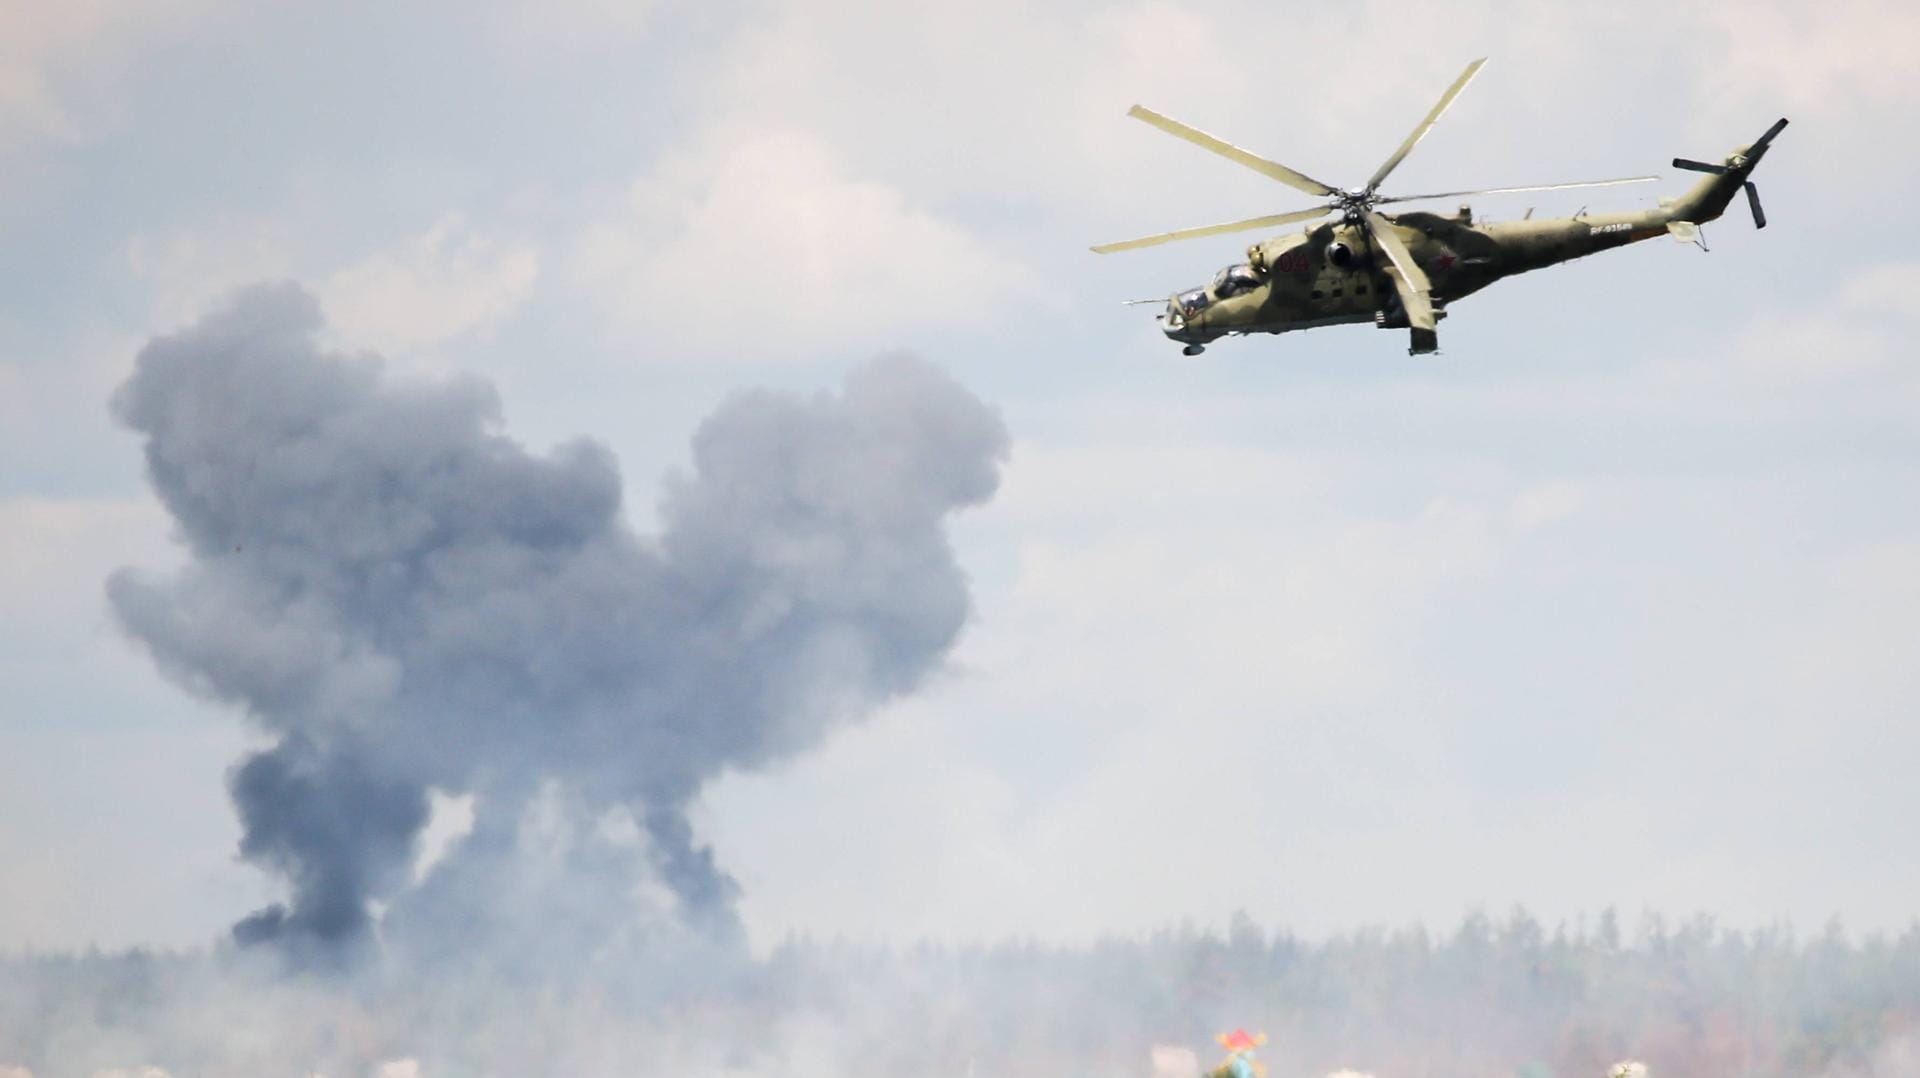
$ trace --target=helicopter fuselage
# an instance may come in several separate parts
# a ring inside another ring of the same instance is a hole
[[[1163,333],[1194,351],[1224,335],[1285,332],[1341,324],[1370,323],[1380,328],[1403,329],[1409,324],[1392,279],[1390,258],[1373,243],[1365,226],[1337,219],[1299,233],[1274,237],[1248,247],[1248,261],[1223,269],[1209,285],[1174,295],[1162,317]],[[1683,198],[1650,210],[1491,222],[1474,220],[1467,205],[1451,216],[1416,211],[1384,216],[1428,280],[1436,318],[1445,317],[1445,306],[1507,277],[1668,234],[1685,241],[1694,239],[1698,223],[1718,218],[1752,166],[1744,161],[1725,175],[1706,178]]]

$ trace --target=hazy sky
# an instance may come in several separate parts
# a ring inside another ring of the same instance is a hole
[[[1525,904],[1549,920],[1615,906],[1872,929],[1907,925],[1920,884],[1910,822],[1920,815],[1920,410],[1918,229],[1901,201],[1920,179],[1920,10],[1905,2],[1394,5],[674,3],[263,4],[4,1],[0,10],[0,948],[200,943],[279,893],[239,861],[224,773],[255,742],[236,715],[165,683],[107,613],[106,575],[179,560],[129,434],[105,404],[149,336],[180,328],[246,282],[294,277],[321,299],[335,347],[380,352],[404,378],[474,372],[498,385],[510,433],[538,449],[588,434],[617,453],[633,526],[644,532],[698,422],[734,388],[827,389],[873,354],[916,353],[998,408],[1014,441],[998,497],[961,518],[956,539],[977,607],[951,667],[928,689],[769,772],[727,774],[694,805],[695,827],[741,884],[748,932],[762,946],[791,931],[887,938],[1083,937],[1244,911],[1310,933]],[[1740,203],[1707,231],[1711,254],[1661,241],[1509,281],[1452,309],[1438,357],[1406,357],[1404,335],[1356,327],[1222,343],[1188,360],[1127,300],[1198,284],[1245,249],[1238,236],[1101,259],[1088,243],[1302,206],[1303,197],[1125,119],[1139,100],[1334,182],[1360,182],[1471,58],[1492,62],[1391,184],[1407,192],[1667,172],[1660,186],[1482,200],[1488,217],[1645,205],[1692,182],[1669,158],[1715,158],[1791,117],[1757,177],[1772,224],[1756,234]]]

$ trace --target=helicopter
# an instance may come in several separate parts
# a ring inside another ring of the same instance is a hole
[[[1190,239],[1334,218],[1248,246],[1245,261],[1223,268],[1208,285],[1172,294],[1159,316],[1164,334],[1192,357],[1221,336],[1289,332],[1340,324],[1371,323],[1380,329],[1409,329],[1409,355],[1438,352],[1437,322],[1446,317],[1449,304],[1506,277],[1663,235],[1706,249],[1699,225],[1718,218],[1737,194],[1744,189],[1756,229],[1767,225],[1757,189],[1748,176],[1788,121],[1782,117],[1757,140],[1715,163],[1674,158],[1673,167],[1709,174],[1678,199],[1661,199],[1658,209],[1557,218],[1477,222],[1464,202],[1451,216],[1426,212],[1382,213],[1378,207],[1407,202],[1655,182],[1657,176],[1396,196],[1381,194],[1381,185],[1426,135],[1487,62],[1485,57],[1471,62],[1409,135],[1361,187],[1343,189],[1329,185],[1138,104],[1128,115],[1288,186],[1328,201],[1314,208],[1180,230],[1091,247],[1102,255]]]

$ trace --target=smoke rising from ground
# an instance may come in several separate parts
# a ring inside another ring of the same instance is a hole
[[[1645,1060],[1651,1078],[1911,1078],[1920,1059],[1920,927],[1896,939],[1721,930],[1702,918],[1671,926],[1650,917],[1627,935],[1608,917],[1586,927],[1548,927],[1520,913],[1496,921],[1474,916],[1449,932],[1371,930],[1311,943],[1240,921],[1224,934],[1187,929],[1069,949],[1030,944],[896,951],[794,942],[742,967],[725,987],[670,1001],[638,997],[608,977],[555,990],[491,968],[452,978],[396,966],[346,979],[283,977],[250,950],[178,955],[0,957],[0,1063],[26,1066],[41,1078],[154,1065],[179,1078],[320,1072],[334,1078],[362,1078],[395,1061],[416,1061],[421,1078],[461,1075],[718,1075],[733,1078],[843,1078],[850,1074],[1143,1076],[1184,1049],[1205,1066],[1219,1061],[1214,1034],[1240,1026],[1271,1035],[1260,1053],[1272,1078],[1312,1078],[1345,1069],[1384,1078],[1601,1078],[1617,1060]]]
[[[148,473],[189,554],[173,574],[116,573],[108,593],[121,623],[178,683],[239,707],[276,742],[234,768],[229,785],[244,828],[241,855],[286,880],[290,897],[235,926],[241,943],[277,942],[288,955],[334,961],[369,945],[382,904],[381,937],[426,957],[472,946],[502,916],[523,915],[564,940],[621,938],[638,931],[724,941],[737,934],[733,882],[693,832],[686,807],[715,774],[789,757],[936,672],[969,613],[969,594],[944,532],[947,515],[992,496],[1008,437],[992,410],[933,368],[901,358],[861,366],[837,394],[740,393],[721,406],[694,435],[692,471],[668,484],[658,538],[639,537],[623,522],[617,465],[605,448],[583,440],[538,457],[501,433],[498,398],[476,378],[410,385],[385,378],[377,360],[323,351],[318,305],[297,286],[253,288],[191,328],[148,344],[112,404],[119,419],[144,438]],[[416,888],[407,877],[434,791],[474,795],[475,826]]]

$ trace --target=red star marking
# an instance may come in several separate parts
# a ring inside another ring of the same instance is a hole
[[[1447,252],[1442,254],[1438,260],[1438,264],[1441,269],[1451,269],[1455,265],[1456,257],[1452,252]]]

